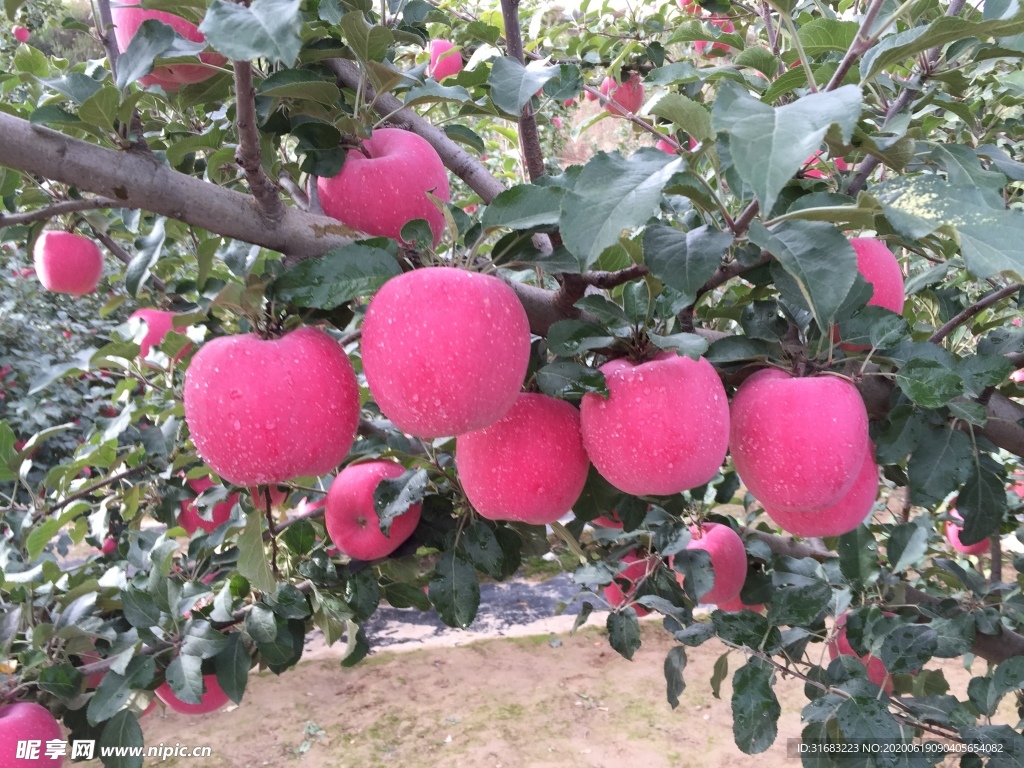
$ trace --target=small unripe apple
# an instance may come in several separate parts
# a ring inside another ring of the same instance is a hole
[[[715,369],[704,359],[694,360],[665,351],[649,362],[636,365],[625,359],[614,360],[601,366],[609,391],[608,399],[589,392],[581,402],[581,421],[584,446],[592,462],[603,477],[620,490],[633,495],[670,495],[701,485],[714,477],[724,460],[729,440],[729,408],[725,390]]]
[[[224,501],[214,504],[211,515],[212,519],[208,521],[203,519],[194,500],[182,501],[180,505],[181,511],[178,517],[178,523],[190,537],[200,528],[209,533],[217,528],[229,519],[233,508],[240,496],[236,493],[228,496]],[[193,491],[200,495],[215,484],[207,477],[186,481]]]
[[[831,375],[797,378],[776,369],[763,369],[746,380],[733,398],[729,444],[736,469],[747,489],[768,508],[782,512],[805,512],[835,505],[853,485],[863,464],[868,438],[868,419],[864,403],[856,387],[847,380]]]
[[[25,26],[15,26],[11,29],[16,40],[21,43],[27,43],[30,38],[30,32]]]
[[[35,270],[41,283],[46,290],[74,295],[84,295],[94,292],[103,272],[103,257],[97,245],[90,238],[67,232],[51,230],[41,233],[33,248]]]
[[[187,40],[197,43],[205,42],[205,38],[195,25],[181,17],[164,11],[142,9],[140,0],[121,0],[111,6],[112,19],[115,26],[114,34],[119,52],[125,53],[131,40],[145,21],[152,19],[171,26],[175,32]],[[200,53],[199,58],[204,64],[175,64],[155,67],[151,73],[138,81],[144,86],[158,85],[168,92],[176,91],[184,85],[202,82],[217,74],[217,67],[223,67],[227,61],[222,55],[214,53]]]
[[[463,69],[463,60],[460,52],[451,42],[439,39],[432,39],[429,44],[430,63],[427,70],[427,74],[439,82],[451,76],[457,75]]]
[[[835,624],[837,631],[834,637],[829,641],[828,648],[830,657],[833,661],[841,655],[847,655],[857,657],[867,669],[868,679],[876,685],[883,687],[887,694],[893,692],[893,682],[891,677],[886,681],[887,670],[881,660],[871,655],[860,656],[856,653],[847,639],[846,622],[847,615],[844,614],[837,619]],[[883,614],[887,616],[896,615],[887,611]]]
[[[447,172],[437,152],[425,139],[409,131],[395,128],[379,128],[361,144],[365,153],[357,149],[348,150],[342,170],[335,176],[318,178],[318,188],[323,209],[326,214],[353,228],[372,235],[399,239],[402,228],[411,220],[422,219],[429,223],[436,246],[445,230],[444,215],[427,196],[427,191],[446,203],[451,199]]]
[[[221,476],[234,485],[277,484],[298,476],[319,476],[335,468],[346,455],[354,440],[360,412],[359,389],[351,363],[339,343],[319,328],[302,327],[276,339],[265,340],[254,334],[218,337],[204,344],[192,359],[184,380],[184,408],[186,421],[199,456]]]
[[[387,537],[380,529],[380,520],[374,505],[374,491],[383,479],[392,479],[402,475],[405,469],[399,464],[389,461],[371,461],[352,465],[342,470],[333,481],[326,499],[325,523],[332,541],[348,557],[359,560],[373,560],[388,556],[411,535],[419,523],[421,512],[421,504],[410,505],[407,511],[394,518]]]
[[[417,268],[389,280],[373,298],[364,318],[361,344],[363,365],[369,389],[384,414],[402,431],[421,437],[455,436],[487,427],[502,417],[515,402],[528,367],[530,348],[529,324],[525,311],[512,289],[498,278],[448,267]]]
[[[538,525],[553,523],[571,510],[586,482],[590,462],[582,444],[579,413],[570,403],[540,394],[522,393],[504,416],[489,427],[459,436],[456,446],[456,465],[462,486],[471,504],[483,517],[493,520],[506,520]]]
[[[773,510],[766,506],[765,511],[785,532],[802,537],[839,536],[856,529],[871,512],[878,495],[879,479],[873,448],[870,443],[865,458],[853,484],[836,503],[822,509],[799,512]]]
[[[738,597],[745,582],[747,570],[746,552],[742,541],[736,532],[729,526],[705,521],[701,526],[690,526],[691,540],[687,545],[687,550],[702,549],[709,553],[714,577],[713,588],[699,599],[702,603],[713,604],[726,603]],[[682,583],[683,575],[677,573],[677,579]]]
[[[610,76],[606,77],[600,87],[601,93],[610,100],[604,102],[604,108],[613,115],[624,115],[628,113],[636,114],[644,104],[645,90],[638,73],[634,72],[627,81],[619,84]]]
[[[707,21],[711,24],[719,28],[726,33],[731,33],[735,32],[735,26],[731,20],[716,14],[712,14]],[[694,47],[699,54],[703,54],[710,44],[710,51],[728,51],[730,46],[723,42],[712,42],[701,40],[694,43]]]
[[[947,541],[956,551],[969,555],[978,555],[983,554],[989,551],[991,546],[990,541],[987,539],[968,545],[961,543],[960,534],[962,530],[962,526],[955,523],[950,520],[945,522],[945,537]],[[962,523],[964,518],[954,509],[950,511],[950,517]]]
[[[63,756],[52,759],[46,755],[46,742],[62,740],[62,734],[59,724],[46,708],[36,702],[16,702],[0,708],[0,765],[12,768],[60,768],[64,763]],[[40,741],[38,754],[26,758],[18,758],[18,741]]]
[[[633,590],[636,582],[652,573],[657,562],[658,558],[651,556],[640,558],[635,550],[622,557],[621,562],[628,565],[615,576],[615,581],[603,587],[603,595],[613,609],[625,604],[627,598],[627,594]],[[638,617],[643,617],[650,613],[649,609],[639,604],[634,604],[633,607]],[[625,592],[620,584],[621,580],[628,583]]]
[[[169,684],[165,682],[155,689],[155,695],[167,706],[174,711],[182,714],[193,715],[198,715],[211,713],[226,705],[230,699],[219,685],[215,674],[203,675],[204,690],[199,704],[193,704],[185,703],[174,694]]]
[[[173,323],[176,313],[154,309],[138,309],[129,316],[129,320],[137,318],[145,322],[146,326],[146,332],[139,344],[140,348],[139,357],[146,358],[153,347],[158,346],[170,331],[174,330]],[[178,358],[185,353],[185,348],[178,354]]]

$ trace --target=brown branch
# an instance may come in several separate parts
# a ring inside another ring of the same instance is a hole
[[[990,563],[989,584],[996,584],[1000,583],[1002,578],[1002,560],[1001,539],[999,535],[993,535],[990,541]]]
[[[278,180],[282,188],[286,190],[291,198],[300,209],[306,211],[310,211],[310,201],[307,195],[286,171],[282,170],[278,176]]]
[[[708,281],[698,289],[696,296],[697,299],[722,285],[729,280],[742,274],[768,263],[772,260],[772,255],[765,250],[756,262],[750,265],[745,265],[738,261],[733,261],[719,267]]]
[[[106,248],[111,254],[125,265],[131,264],[132,256],[125,251],[123,247],[107,234],[99,229],[92,228],[93,234]],[[165,292],[165,283],[151,274],[147,281],[160,292]]]
[[[861,56],[874,45],[875,39],[870,33],[885,0],[872,0],[862,20],[858,32],[828,84],[824,90],[829,91],[834,90],[841,86],[844,79],[856,61]]]
[[[251,62],[246,61],[233,61],[236,98],[236,124],[239,136],[239,142],[235,155],[236,161],[243,170],[250,188],[262,214],[271,222],[277,222],[283,215],[283,205],[280,199],[278,187],[270,180],[263,168],[261,147],[255,112],[255,88],[253,83]]]
[[[273,573],[276,578],[280,579],[280,571],[278,565],[278,545],[277,538],[278,532],[275,528],[275,524],[273,516],[273,504],[271,495],[270,486],[266,484],[263,488],[266,506],[265,510],[265,514],[268,526],[267,534],[271,545],[271,564]]]
[[[7,227],[37,222],[68,213],[107,208],[122,208],[127,207],[117,201],[110,198],[85,198],[81,199],[62,201],[36,210],[18,214],[0,214],[0,229]]]
[[[534,182],[546,174],[543,155],[538,132],[536,118],[531,104],[527,102],[518,118],[518,130],[521,149],[530,180]],[[500,0],[505,31],[506,50],[509,56],[516,59],[521,65],[525,65],[522,37],[519,16],[519,8],[520,0]]]
[[[73,503],[90,495],[97,490],[113,484],[147,469],[147,465],[139,465],[105,479],[92,484],[66,497],[49,508],[38,513],[33,518],[33,524]]]
[[[635,264],[628,267],[614,272],[606,271],[592,271],[581,274],[582,280],[587,285],[606,290],[613,288],[639,278],[649,275],[649,270],[645,265]]]
[[[97,0],[98,14],[98,32],[99,38],[106,52],[111,72],[115,81],[117,76],[117,67],[119,52],[113,30],[113,23],[109,0]]]
[[[991,293],[969,306],[953,317],[930,336],[929,341],[938,344],[956,328],[989,307],[1021,290],[1022,284],[1015,283]]]
[[[310,508],[305,512],[290,518],[277,525],[274,532],[278,535],[288,528],[302,521],[321,518],[325,515],[326,501],[326,497],[309,505]],[[268,532],[264,534],[264,540],[268,540],[270,537]]]

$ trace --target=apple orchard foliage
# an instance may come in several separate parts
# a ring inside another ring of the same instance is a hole
[[[678,642],[664,662],[669,703],[678,705],[689,648],[717,636],[728,646],[710,682],[715,695],[731,668],[736,746],[758,754],[777,739],[775,681],[787,669],[805,680],[804,738],[814,741],[946,739],[1001,748],[989,765],[1020,765],[1024,749],[1017,723],[991,721],[1002,699],[1024,688],[1024,558],[963,555],[963,547],[1020,535],[1021,502],[1012,487],[1024,445],[1015,369],[1024,365],[1024,332],[1018,325],[1024,255],[1021,59],[1024,17],[1017,3],[827,2],[589,5],[573,16],[527,4],[518,10],[529,60],[520,62],[515,9],[394,0],[385,5],[329,0],[169,3],[114,8],[116,61],[64,61],[33,45],[49,25],[96,36],[98,20],[5,0],[0,33],[0,260],[7,282],[0,290],[0,505],[0,699],[21,709],[0,707],[0,749],[10,743],[11,723],[50,739],[40,703],[76,737],[116,746],[143,743],[138,720],[155,697],[185,712],[241,702],[252,667],[284,674],[301,659],[305,635],[318,628],[351,666],[371,650],[361,627],[383,601],[468,627],[478,610],[480,579],[509,579],[524,559],[557,547],[586,598],[577,625],[609,605],[608,642],[628,660],[641,646],[637,616],[653,612]],[[27,268],[44,229],[75,231],[107,254],[96,296],[44,295]],[[551,150],[579,100],[617,100],[573,118],[574,134],[612,120],[624,147],[563,170]],[[110,150],[90,167],[82,144],[69,145],[51,179],[32,171],[59,134]],[[190,191],[169,207],[152,179],[121,170],[140,156]],[[973,658],[969,690],[951,692],[932,659]],[[314,189],[325,211],[378,237],[353,241],[305,211]],[[156,308],[178,316],[157,344],[138,309]],[[879,247],[898,256],[904,288],[880,282]],[[281,254],[265,247],[275,228],[302,225]],[[423,134],[440,153],[383,126],[389,119]],[[197,226],[210,200],[238,215]],[[259,210],[246,241],[224,235]],[[692,612],[710,594],[720,605],[707,619]],[[417,123],[395,111],[393,97],[428,121]],[[403,148],[383,173],[371,158]]]

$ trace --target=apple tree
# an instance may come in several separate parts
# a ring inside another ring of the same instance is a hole
[[[572,578],[586,596],[576,626],[603,608],[609,644],[628,660],[641,647],[639,617],[653,612],[677,642],[664,662],[668,704],[675,707],[685,684],[686,650],[717,637],[727,647],[710,682],[714,692],[731,671],[735,745],[748,754],[763,752],[778,738],[775,681],[788,674],[805,681],[805,765],[832,765],[831,745],[933,741],[956,745],[961,766],[1022,764],[1024,737],[996,711],[1024,689],[1024,559],[1003,544],[1022,542],[1023,377],[1024,143],[1024,13],[1014,1],[916,0],[584,3],[577,9],[409,0],[95,1],[82,19],[55,4],[5,0],[0,32],[0,264],[7,282],[0,292],[0,506],[0,748],[13,730],[50,734],[55,717],[76,737],[110,745],[141,745],[139,718],[156,698],[185,713],[242,701],[251,668],[284,674],[301,659],[305,635],[318,628],[351,666],[371,651],[362,626],[383,601],[469,627],[480,603],[479,580],[511,578],[525,557],[558,546],[576,558]],[[623,145],[566,167],[558,151],[609,127]],[[967,691],[952,691],[933,660],[963,657],[974,674]],[[935,765],[940,751],[873,755],[872,764]],[[96,244],[105,255],[102,277],[89,271]],[[58,31],[81,45],[49,46]]]

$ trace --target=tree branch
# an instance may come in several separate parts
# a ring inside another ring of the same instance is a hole
[[[148,467],[145,465],[139,465],[92,484],[66,497],[59,502],[35,515],[33,519],[33,524],[74,502],[90,495],[95,491],[116,483],[126,478],[139,473]]]
[[[521,149],[530,180],[534,182],[546,174],[542,149],[540,143],[535,114],[529,101],[524,107],[518,119],[518,130]],[[520,64],[525,65],[522,38],[519,17],[519,0],[500,0],[505,31],[506,48],[509,56],[516,59]]]
[[[106,52],[110,69],[116,81],[119,53],[113,31],[113,23],[109,0],[97,0],[98,14],[98,32],[99,38]]]
[[[301,210],[310,211],[310,201],[307,195],[295,181],[291,177],[288,172],[282,169],[278,178],[281,187],[284,188],[295,203]],[[317,212],[322,213],[322,210]]]
[[[827,91],[834,90],[842,85],[844,79],[858,58],[864,54],[874,43],[870,32],[884,3],[884,0],[872,0],[862,20],[857,34],[825,89]]]
[[[282,216],[284,207],[280,199],[278,189],[264,171],[262,163],[262,153],[255,112],[255,88],[253,84],[251,63],[247,61],[233,61],[236,98],[236,124],[239,136],[239,144],[235,153],[236,161],[243,170],[261,212],[269,220],[276,223]]]
[[[1021,290],[1022,284],[1015,283],[991,293],[969,306],[956,315],[932,334],[928,340],[934,343],[939,343],[956,328],[990,306],[991,306]]]
[[[121,208],[128,207],[115,200],[108,198],[85,198],[81,199],[62,201],[36,210],[18,214],[0,214],[0,229],[13,226],[27,224],[49,219],[60,215],[82,211],[116,207]]]

